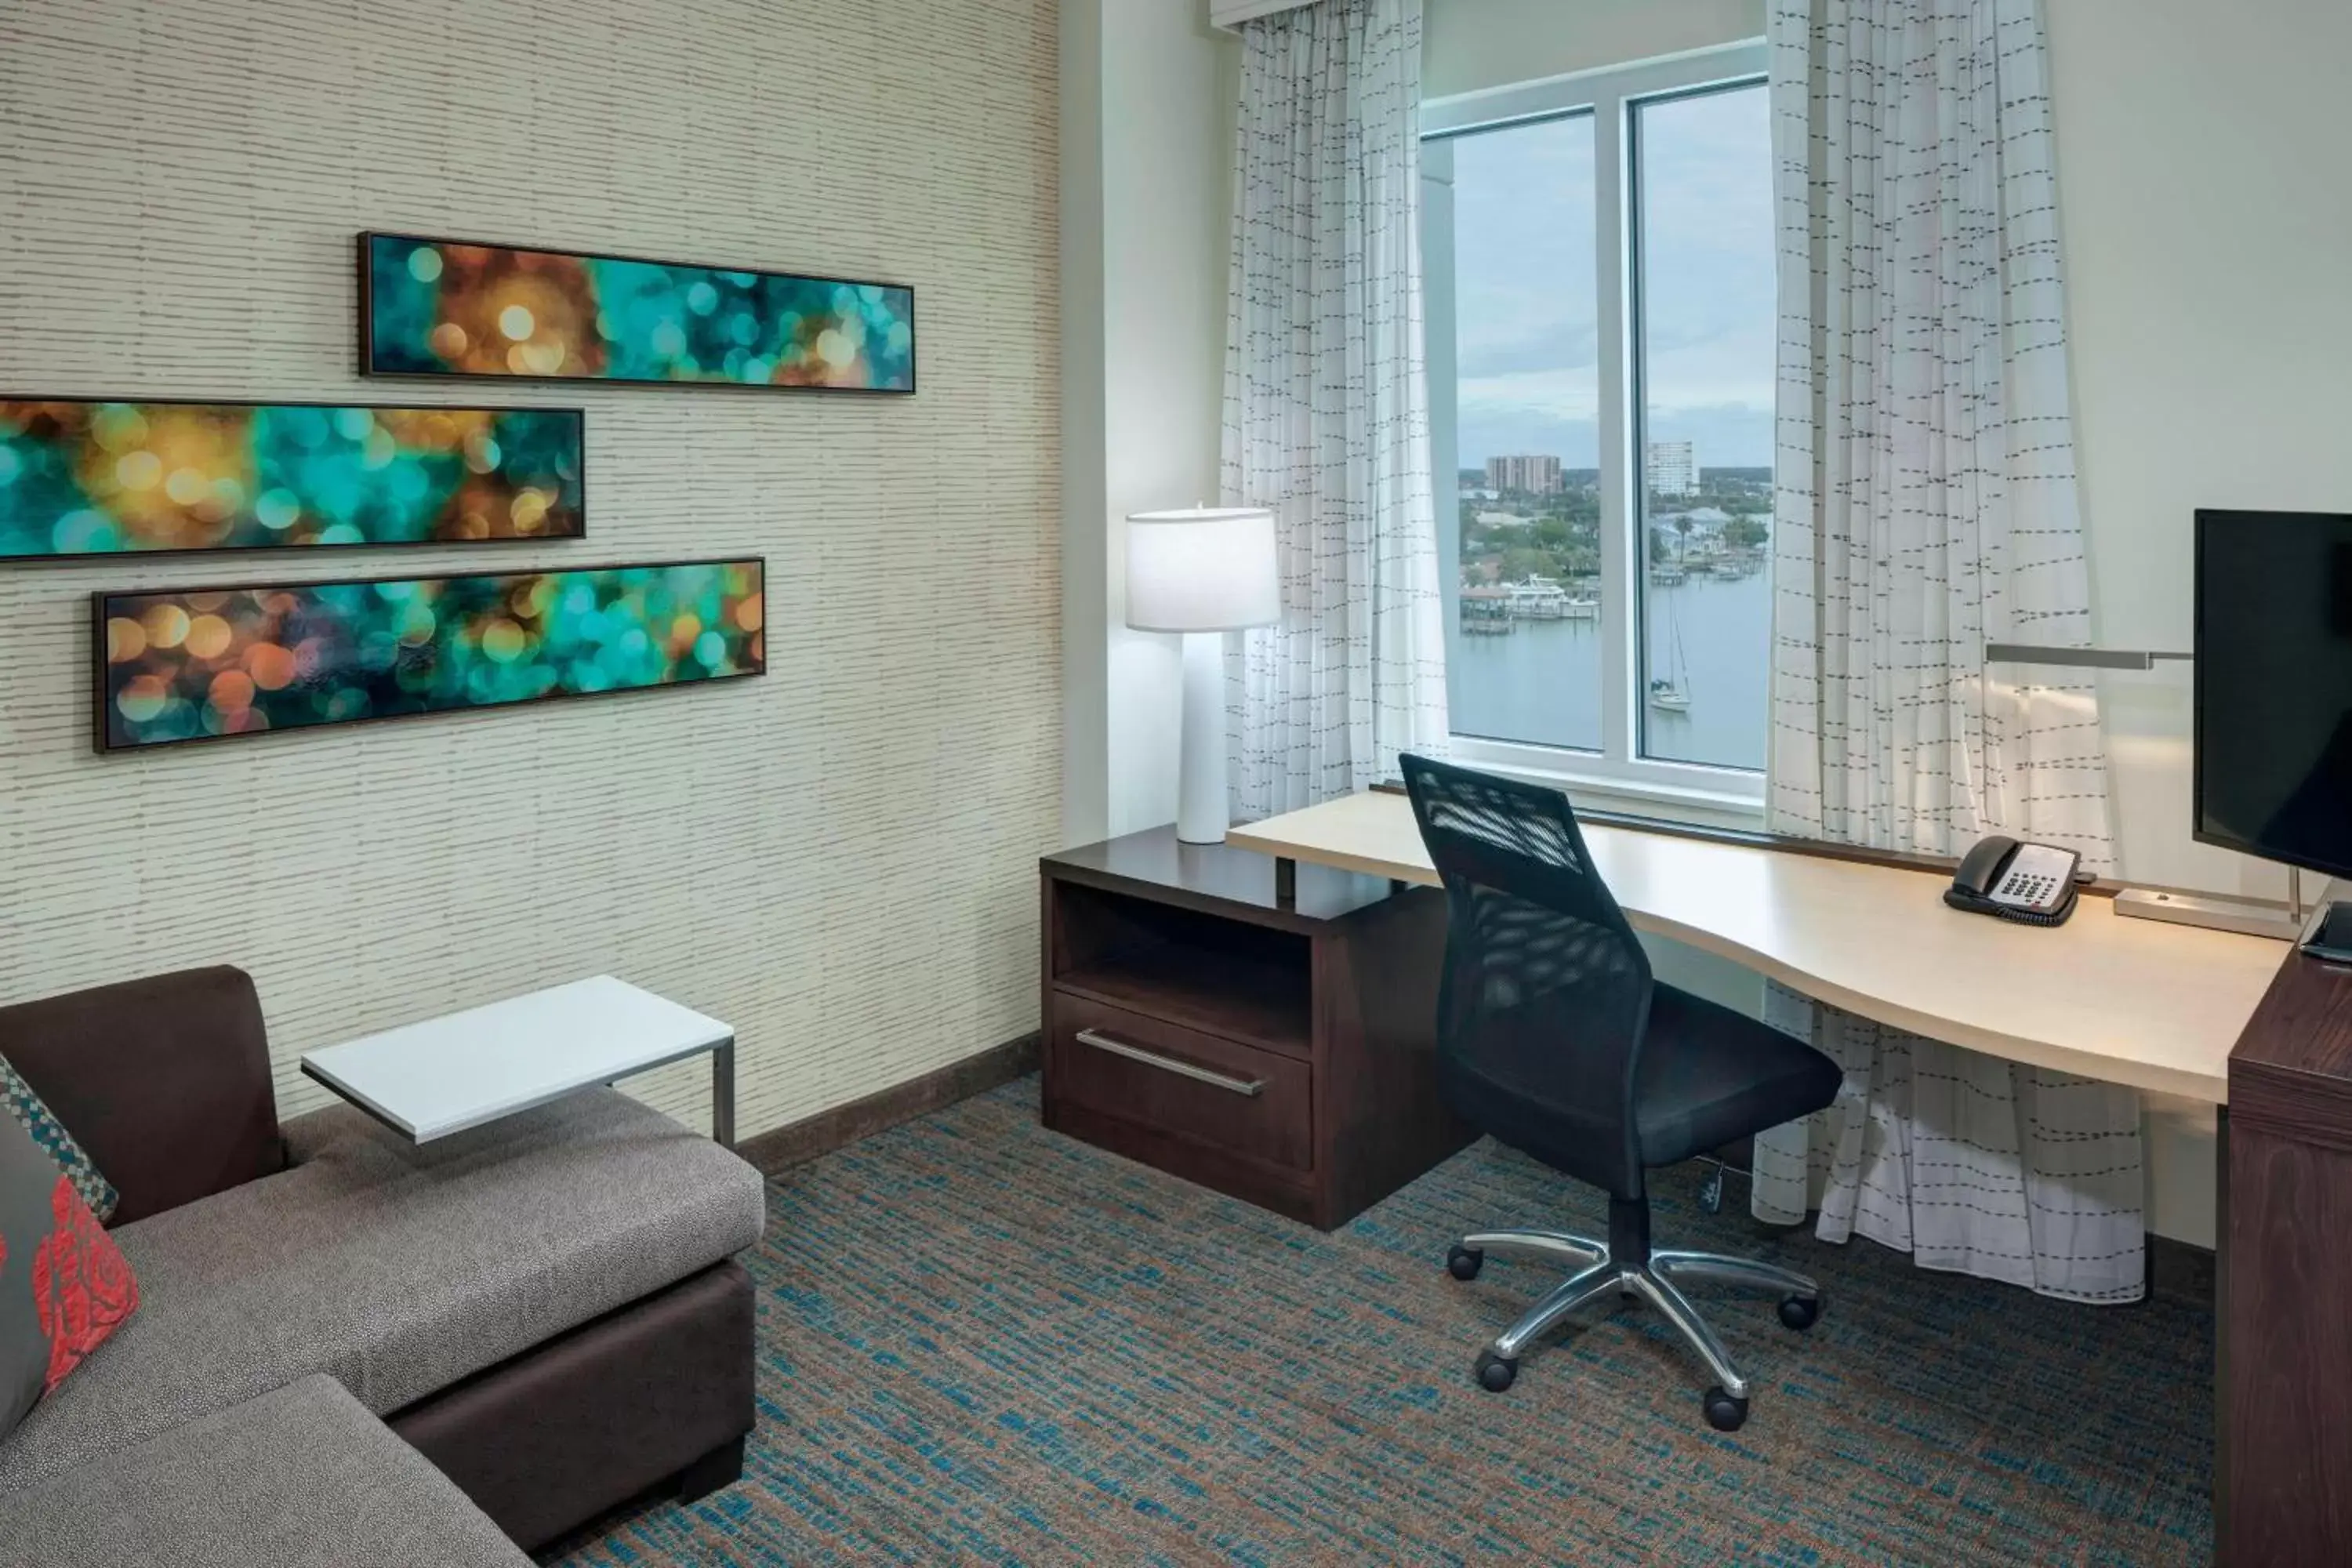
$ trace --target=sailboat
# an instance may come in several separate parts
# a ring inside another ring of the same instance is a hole
[[[1648,701],[1651,709],[1664,712],[1685,713],[1690,706],[1687,679],[1687,665],[1681,638],[1674,595],[1670,594],[1665,596],[1671,650],[1666,671],[1663,677],[1654,676],[1649,682]]]

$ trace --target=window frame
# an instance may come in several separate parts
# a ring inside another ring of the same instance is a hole
[[[1450,629],[1458,616],[1460,539],[1451,139],[1519,125],[1590,114],[1594,141],[1601,594],[1601,749],[1598,752],[1455,734],[1453,753],[1464,763],[1557,783],[1598,805],[1627,801],[1654,816],[1725,826],[1750,826],[1763,819],[1766,772],[1649,758],[1641,753],[1643,606],[1642,596],[1642,363],[1634,110],[1639,104],[1751,85],[1766,79],[1767,48],[1759,40],[1423,101],[1420,115],[1423,153],[1422,246],[1433,474],[1439,481],[1438,531],[1445,616]]]

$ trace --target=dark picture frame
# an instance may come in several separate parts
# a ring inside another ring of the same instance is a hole
[[[530,531],[440,537],[266,540],[183,545],[30,551],[7,548],[10,484],[0,484],[0,564],[30,565],[217,554],[561,542],[587,538],[586,410],[582,405],[488,405],[322,400],[197,397],[46,395],[0,393],[0,410],[39,405],[131,409],[145,417],[153,412],[179,410],[200,416],[208,411],[362,411],[373,416],[495,421],[513,417],[569,422],[572,502],[567,509],[559,502],[548,510],[569,519],[568,526]],[[16,464],[7,436],[0,431],[0,461]],[[21,474],[7,477],[22,485]]]
[[[747,392],[789,392],[889,397],[914,396],[919,385],[916,289],[909,284],[701,262],[693,263],[608,251],[590,251],[370,229],[356,236],[358,291],[357,362],[361,375],[381,378],[457,378],[672,388],[728,388]],[[907,333],[905,384],[880,385],[745,379],[725,374],[704,376],[654,376],[540,371],[528,368],[462,369],[388,363],[379,349],[379,310],[374,262],[379,244],[467,248],[589,264],[600,262],[791,283],[879,289],[904,296],[903,318]]]
[[[672,689],[764,676],[767,672],[765,555],[599,563],[475,573],[400,574],[369,577],[97,591],[90,594],[90,677],[93,749],[100,753],[142,752],[219,741],[536,705],[561,700]],[[315,593],[323,589],[365,589],[384,585],[493,582],[515,588],[536,579],[590,579],[615,574],[701,569],[750,569],[761,606],[759,625],[745,629],[746,667],[719,672],[593,689],[559,688],[534,694],[317,719],[291,724],[147,738],[117,738],[112,720],[118,690],[110,646],[110,623],[135,602],[184,602],[218,596]]]

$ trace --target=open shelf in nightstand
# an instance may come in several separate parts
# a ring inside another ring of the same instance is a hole
[[[1312,943],[1301,934],[1255,926],[1115,890],[1071,886],[1064,891],[1060,940],[1049,956],[1055,986],[1104,1003],[1302,1058],[1312,1049]]]
[[[1295,888],[1277,887],[1272,859],[1229,845],[1183,845],[1165,827],[1043,858],[1043,1118],[1046,1126],[1326,1229],[1341,1223],[1458,1148],[1471,1136],[1435,1093],[1433,1032],[1444,911],[1442,895],[1321,868],[1302,868]]]
[[[1169,942],[1130,950],[1056,976],[1055,984],[1064,991],[1271,1050],[1304,1058],[1310,1053],[1312,1030],[1311,987],[1307,965],[1211,950]]]

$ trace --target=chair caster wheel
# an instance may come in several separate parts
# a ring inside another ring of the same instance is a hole
[[[1743,1426],[1748,1412],[1749,1401],[1745,1398],[1732,1398],[1719,1386],[1710,1386],[1703,1394],[1703,1410],[1708,1424],[1717,1430],[1727,1432],[1736,1431]]]
[[[1466,1247],[1457,1244],[1450,1247],[1446,1260],[1447,1270],[1456,1280],[1468,1281],[1476,1279],[1482,1269],[1484,1255],[1482,1251]]]
[[[1790,1330],[1801,1331],[1810,1329],[1817,1321],[1819,1311],[1819,1300],[1792,1295],[1782,1299],[1779,1304],[1779,1315],[1783,1324]]]
[[[1490,1351],[1481,1352],[1475,1366],[1475,1374],[1480,1384],[1489,1392],[1500,1393],[1509,1389],[1516,1378],[1517,1360],[1499,1357]]]

